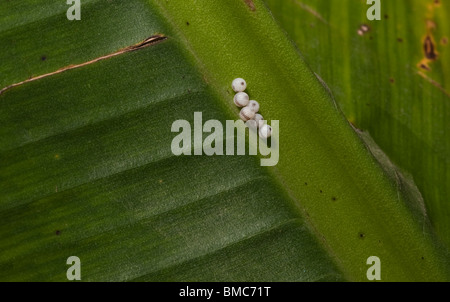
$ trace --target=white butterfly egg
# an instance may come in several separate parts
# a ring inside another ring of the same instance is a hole
[[[240,118],[245,122],[249,120],[253,119],[254,115],[255,117],[255,112],[250,108],[247,106],[243,108],[242,108],[240,112]]]
[[[254,100],[250,100],[247,106],[251,108],[255,113],[259,111],[260,107],[259,103],[258,102]]]
[[[237,78],[232,81],[232,89],[236,92],[242,92],[246,90],[247,85],[245,80],[241,78]]]
[[[260,127],[259,134],[261,138],[266,139],[270,137],[272,133],[272,129],[270,125],[265,124]]]
[[[258,128],[257,123],[254,119],[250,119],[252,120],[248,120],[245,124],[246,124],[248,128],[254,129],[256,130]]]
[[[263,126],[261,125],[264,125],[264,120],[262,115],[257,113],[257,115],[256,113],[253,119],[255,121],[255,125],[259,128]]]
[[[255,114],[255,116],[251,119],[246,122],[246,124],[249,128],[256,129],[264,125],[264,120],[262,115],[260,114]]]
[[[249,97],[247,93],[243,92],[238,92],[234,97],[234,102],[236,106],[240,107],[244,107],[248,105],[249,101]]]

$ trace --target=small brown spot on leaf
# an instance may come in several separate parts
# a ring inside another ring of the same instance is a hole
[[[47,57],[44,55],[41,56],[41,61],[46,61]]]
[[[432,69],[425,63],[419,63],[419,67],[424,70],[429,71]]]
[[[187,21],[186,24],[188,26],[191,24]]]
[[[60,230],[56,230],[55,234],[58,236],[62,233],[61,232]]]
[[[333,200],[331,201],[336,201],[337,199],[337,198],[333,196],[331,199]]]
[[[391,84],[395,83],[395,80],[393,78],[391,78],[389,79],[390,83],[393,83]]]
[[[436,28],[436,24],[435,22],[431,20],[427,20],[426,23],[427,28],[428,30],[432,30]]]
[[[429,35],[425,38],[423,46],[426,58],[432,60],[436,60],[436,59],[438,55],[435,49],[435,45],[431,37]]]
[[[441,40],[441,44],[443,45],[447,45],[449,41],[450,40],[446,37],[443,37]]]
[[[360,239],[364,239],[365,238],[365,234],[361,232],[358,234],[358,235]]]
[[[252,0],[244,0],[244,1],[250,9],[251,11],[255,11],[256,9],[256,8]]]
[[[403,41],[403,39],[401,38],[397,38],[397,41],[400,43],[404,42]]]

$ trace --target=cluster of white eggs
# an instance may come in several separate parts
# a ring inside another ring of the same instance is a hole
[[[241,78],[237,78],[232,81],[232,88],[236,93],[234,97],[234,101],[235,105],[242,108],[240,112],[240,118],[250,127],[257,129],[259,128],[259,134],[261,138],[267,138],[271,136],[272,130],[270,126],[266,124],[264,120],[262,115],[258,113],[260,106],[258,102],[254,100],[250,100],[248,94],[244,92],[247,88],[247,84],[245,80]]]

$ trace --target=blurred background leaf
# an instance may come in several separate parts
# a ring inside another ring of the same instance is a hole
[[[366,12],[369,7],[364,0],[321,1],[313,0],[265,0],[275,17],[293,40],[311,67],[329,86],[342,110],[350,122],[358,128],[369,132],[375,141],[394,162],[412,175],[426,203],[427,214],[440,238],[449,246],[450,239],[450,143],[450,4],[446,1],[425,0],[381,1],[381,21],[367,21]],[[363,26],[369,29],[366,33]]]

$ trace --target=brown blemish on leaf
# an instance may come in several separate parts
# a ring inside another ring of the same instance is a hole
[[[442,46],[443,44],[444,46],[448,44],[449,40],[447,37],[443,37],[440,42]]]
[[[418,68],[423,71],[431,71],[430,64],[434,61],[436,61],[439,55],[438,50],[437,52],[436,45],[437,45],[433,36],[433,32],[437,26],[435,22],[432,19],[434,15],[434,9],[433,5],[428,5],[427,17],[426,24],[426,34],[423,39],[422,45],[422,49],[424,53],[424,57],[417,65]]]
[[[427,71],[431,71],[431,69],[428,65],[428,61],[427,59],[423,59],[422,61],[418,63],[418,67],[423,70]]]
[[[427,28],[428,31],[436,29],[436,24],[435,22],[431,20],[427,20],[426,22]]]
[[[438,55],[435,49],[435,45],[431,36],[427,36],[424,41],[423,48],[424,48],[425,56],[427,59],[432,60],[436,60]]]
[[[248,7],[249,7],[251,11],[255,11],[256,9],[256,8],[252,0],[244,0],[244,1]]]
[[[73,65],[69,65],[52,72],[45,74],[31,77],[24,81],[12,84],[0,90],[0,95],[5,91],[11,88],[44,78],[57,74],[61,73],[65,71],[78,68],[98,62],[121,54],[141,49],[161,42],[168,38],[163,35],[159,34],[150,37],[139,43],[127,47],[110,54],[102,56],[86,62],[79,64]]]

